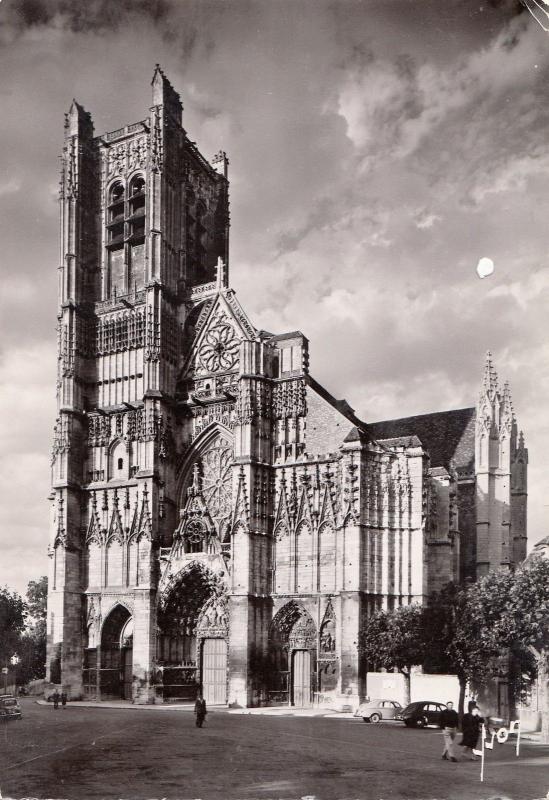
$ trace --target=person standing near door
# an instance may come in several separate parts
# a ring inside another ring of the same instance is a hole
[[[453,708],[453,702],[449,701],[446,708],[440,713],[439,724],[443,734],[444,740],[444,747],[442,755],[442,759],[457,762],[454,752],[454,742],[456,737],[459,719],[457,713]]]
[[[201,693],[199,693],[196,700],[195,705],[194,712],[196,716],[196,726],[201,728],[207,713],[206,702],[203,697]]]

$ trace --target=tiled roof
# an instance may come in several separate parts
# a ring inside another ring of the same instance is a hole
[[[375,437],[376,441],[380,442],[383,446],[391,448],[394,447],[404,447],[411,448],[420,447],[421,443],[417,436],[404,435],[399,437],[387,439],[380,439],[379,437]]]
[[[430,455],[432,467],[441,466],[449,467],[451,460],[455,467],[472,467],[474,462],[474,443],[476,408],[465,408],[456,410],[420,415],[411,417],[373,423],[368,424],[368,431],[375,439],[384,440],[407,436],[417,436]]]

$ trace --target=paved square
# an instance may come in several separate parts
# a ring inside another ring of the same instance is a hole
[[[486,757],[486,783],[479,783],[479,762],[448,763],[441,760],[442,740],[438,730],[409,730],[399,724],[370,725],[354,719],[233,714],[226,711],[210,711],[204,728],[196,729],[191,711],[160,708],[123,709],[69,707],[63,711],[24,700],[22,720],[0,730],[0,788],[3,798],[66,798],[70,800],[130,799],[205,800],[286,800],[312,796],[321,800],[401,800],[484,800],[498,798],[521,800],[544,798],[549,788],[549,748],[524,742],[519,759],[515,758],[513,744],[500,745]]]

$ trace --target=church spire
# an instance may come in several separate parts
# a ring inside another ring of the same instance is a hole
[[[493,398],[498,391],[498,377],[492,362],[492,355],[490,351],[487,351],[486,356],[483,384],[483,390],[489,397]]]

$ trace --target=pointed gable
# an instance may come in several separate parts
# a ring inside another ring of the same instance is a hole
[[[223,372],[237,371],[239,364],[240,343],[244,340],[253,341],[256,336],[256,331],[238,302],[233,290],[223,290],[218,292],[214,300],[206,303],[198,318],[195,330],[195,338],[184,367],[184,373],[202,376]]]
[[[143,492],[143,498],[139,515],[138,531],[138,535],[145,535],[148,539],[152,538],[152,525],[151,516],[149,508],[147,487],[145,486]]]
[[[236,495],[236,501],[234,507],[232,528],[239,522],[244,522],[249,525],[249,507],[246,488],[246,480],[243,468],[241,465],[239,472],[238,483]]]

